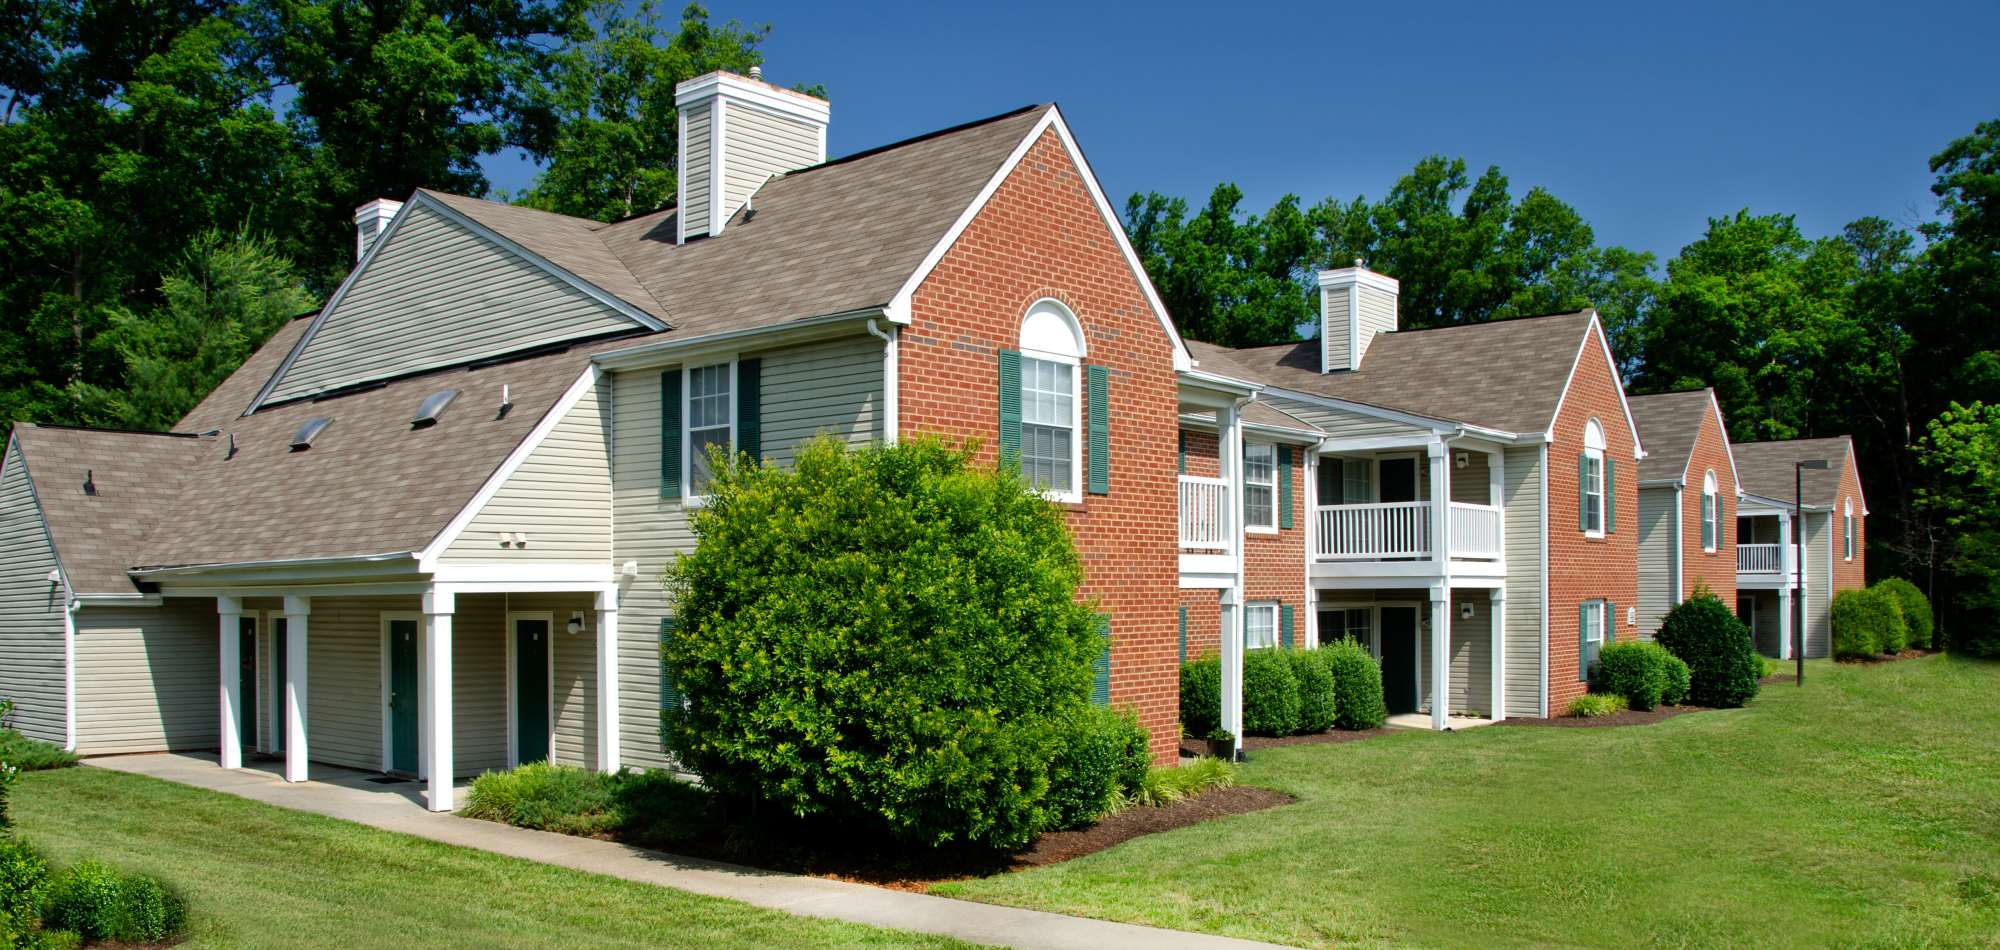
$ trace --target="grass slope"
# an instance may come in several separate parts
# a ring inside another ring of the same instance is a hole
[[[724,947],[964,947],[949,940],[779,913],[738,903],[455,847],[133,775],[78,768],[24,775],[12,802],[18,833],[64,864],[92,856],[157,875],[188,896],[193,918],[192,946],[301,947],[475,946],[506,947],[702,945]]]
[[[1298,804],[1145,838],[1076,861],[1016,874],[939,886],[939,893],[1057,911],[1300,944],[1498,945],[1713,946],[1752,944],[2000,945],[2000,663],[1934,658],[1864,667],[1811,664],[1805,689],[1769,685],[1750,708],[1682,716],[1644,727],[1602,729],[1486,728],[1451,734],[1408,733],[1360,743],[1297,746],[1257,752],[1238,780],[1296,794]]]

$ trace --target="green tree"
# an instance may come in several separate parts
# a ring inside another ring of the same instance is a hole
[[[1314,254],[1313,236],[1296,196],[1286,195],[1266,215],[1243,218],[1241,189],[1227,183],[1216,186],[1205,206],[1191,215],[1185,200],[1154,193],[1129,198],[1125,215],[1130,238],[1181,332],[1194,339],[1233,346],[1254,346],[1295,340],[1317,320],[1316,303],[1308,288]]]
[[[1953,403],[1929,424],[1919,447],[1923,466],[1935,479],[1917,494],[1920,507],[1937,515],[1952,531],[1943,564],[1958,583],[1955,604],[1960,621],[1939,629],[1953,649],[1985,654],[2000,653],[2000,634],[1995,634],[1989,619],[2000,606],[2000,405]]]

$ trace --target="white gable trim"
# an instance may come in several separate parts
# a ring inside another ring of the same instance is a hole
[[[1860,502],[1861,514],[1866,517],[1870,512],[1866,500],[1858,469],[1858,459],[1853,446],[1853,441],[1851,437],[1844,437],[1847,446],[1846,457],[1844,464],[1848,469],[1854,473],[1856,486],[1857,497]],[[1843,472],[1843,482],[1845,477]]]
[[[588,391],[597,385],[603,371],[594,361],[562,395],[524,439],[489,477],[471,499],[433,540],[428,546],[416,554],[419,571],[429,573],[438,571],[437,560],[458,538],[491,499],[544,441]]]
[[[1728,433],[1725,420],[1720,410],[1719,401],[1712,387],[1706,390],[1710,398],[1712,413],[1725,449],[1725,454],[1730,466],[1731,481],[1737,495],[1741,496],[1742,490],[1733,453],[1733,445]],[[1692,466],[1692,453],[1691,451],[1688,466]]]
[[[1591,332],[1595,330],[1603,358],[1614,379],[1619,397],[1620,406],[1632,437],[1633,460],[1646,458],[1635,420],[1630,408],[1616,361],[1608,347],[1608,336],[1603,330],[1597,312],[1593,309],[1588,311],[1590,317],[1584,336],[1579,342],[1578,348],[1558,402],[1543,436],[1546,440],[1553,441],[1555,425],[1560,416],[1591,336]]]
[[[261,408],[314,338],[317,332],[336,311],[352,287],[369,268],[382,248],[389,245],[414,207],[426,207],[492,244],[523,259],[573,288],[642,326],[655,331],[670,329],[667,324],[545,259],[419,190],[413,193],[374,241],[366,254],[316,315],[277,369],[264,384],[243,414],[248,415]]]
[[[1121,223],[1056,107],[1050,106],[1042,118],[1023,138],[975,198],[923,260],[884,310],[891,322],[907,325],[911,322],[912,299],[916,291],[1046,130],[1053,128],[1087,188],[1107,228],[1112,234],[1147,301],[1174,347],[1173,365],[1176,370],[1189,370],[1195,364],[1127,237]]]

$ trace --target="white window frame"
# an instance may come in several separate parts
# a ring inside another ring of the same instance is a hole
[[[1853,509],[1852,498],[1844,499],[1843,541],[1844,549],[1844,560],[1851,562],[1854,556],[1853,523]]]
[[[1036,360],[1071,366],[1070,484],[1067,489],[1039,488],[1044,497],[1056,502],[1074,504],[1082,502],[1084,479],[1082,447],[1087,435],[1084,426],[1082,393],[1083,361],[1088,356],[1087,345],[1078,320],[1067,306],[1052,298],[1042,298],[1029,306],[1022,319],[1019,341],[1022,362],[1020,382],[1023,405],[1023,430],[1028,424],[1025,419],[1026,387],[1029,376],[1029,362]]]
[[[1611,645],[1613,641],[1608,638],[1612,619],[1608,613],[1609,603],[1604,599],[1594,599],[1583,602],[1583,606],[1589,610],[1589,614],[1597,619],[1597,637],[1593,639],[1601,648]]]
[[[1703,497],[1707,500],[1709,544],[1704,545],[1703,550],[1708,553],[1714,553],[1720,549],[1720,498],[1717,488],[1717,481],[1713,469],[1705,473],[1703,488]]]
[[[694,371],[727,365],[728,369],[728,387],[726,398],[729,413],[728,438],[728,450],[732,456],[738,443],[738,426],[740,422],[737,359],[734,355],[727,358],[698,364],[686,364],[678,370],[682,375],[681,396],[682,464],[681,481],[684,489],[684,503],[690,507],[701,507],[707,504],[710,496],[696,491],[692,479],[696,452],[693,436],[696,429],[692,424],[691,408]],[[721,426],[703,426],[701,430],[721,429]]]
[[[1279,604],[1275,601],[1251,601],[1244,605],[1243,639],[1245,650],[1262,649],[1274,649],[1281,646],[1281,632],[1279,628]],[[1251,639],[1251,617],[1258,612],[1267,612],[1270,619],[1270,643],[1266,645],[1252,644]]]
[[[1606,536],[1605,438],[1602,426],[1594,416],[1587,422],[1584,438],[1586,463],[1585,484],[1579,485],[1579,490],[1588,506],[1588,511],[1595,522],[1595,528],[1586,526],[1583,533],[1590,538],[1602,538]]]
[[[1278,496],[1278,455],[1275,443],[1255,442],[1247,440],[1243,443],[1244,456],[1244,502],[1242,515],[1246,533],[1277,534],[1280,500]],[[1270,492],[1270,520],[1268,524],[1260,524],[1252,522],[1249,515],[1249,491],[1251,487],[1267,488]],[[1268,451],[1271,462],[1269,479],[1264,481],[1253,480],[1250,475],[1249,457],[1254,448]]]

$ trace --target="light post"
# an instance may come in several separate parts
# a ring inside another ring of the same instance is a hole
[[[1795,462],[1795,502],[1793,531],[1795,550],[1795,589],[1793,602],[1799,606],[1798,615],[1791,624],[1793,639],[1792,648],[1796,664],[1796,686],[1803,687],[1804,657],[1804,637],[1803,630],[1805,618],[1804,606],[1804,542],[1805,526],[1803,520],[1802,491],[1802,474],[1805,469],[1824,470],[1830,468],[1826,459],[1806,459]]]

